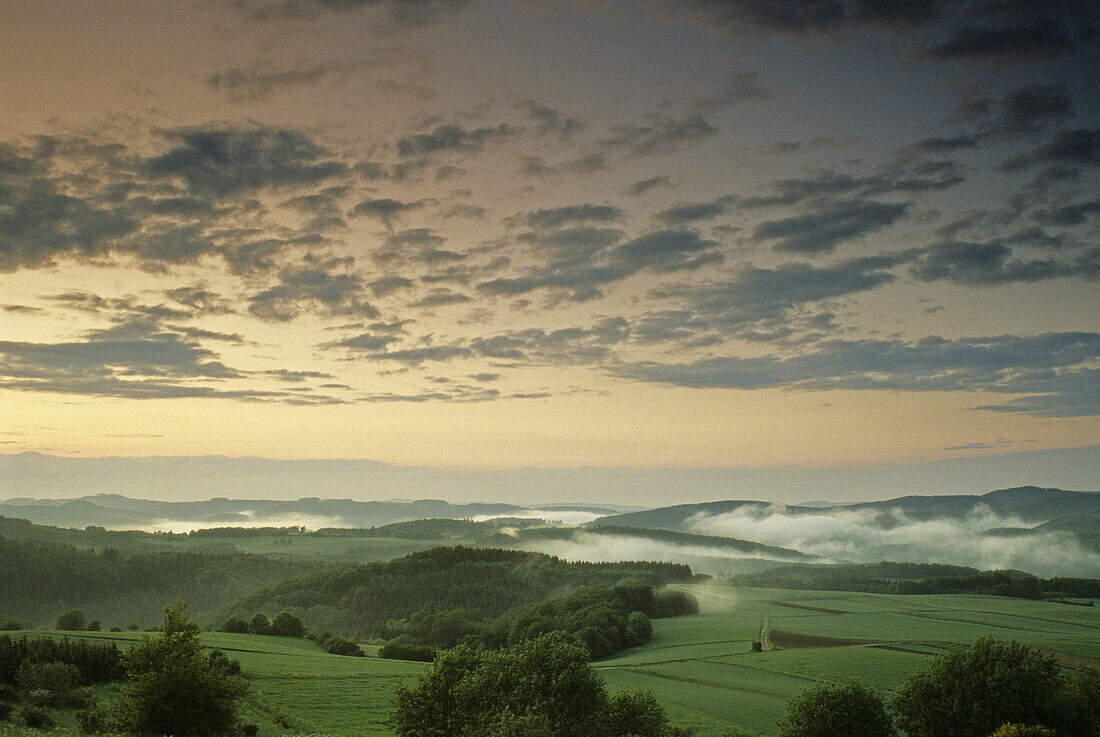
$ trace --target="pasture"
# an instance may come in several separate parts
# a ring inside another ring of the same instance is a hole
[[[649,645],[594,664],[612,691],[630,688],[652,689],[677,723],[697,728],[697,737],[719,737],[732,726],[771,736],[788,698],[815,681],[856,677],[886,693],[950,645],[989,635],[1002,640],[1016,639],[1043,648],[1064,662],[1100,666],[1100,608],[984,596],[952,595],[897,596],[856,593],[799,591],[693,584],[684,586],[699,598],[701,614],[653,621],[655,635]],[[258,724],[261,737],[302,734],[324,734],[372,737],[390,735],[384,724],[393,690],[400,683],[412,683],[425,664],[374,658],[375,647],[365,646],[368,658],[330,656],[309,640],[206,632],[202,642],[240,661],[250,684],[242,719]],[[752,653],[750,644],[758,638],[766,615],[775,651]],[[114,640],[123,645],[138,639],[141,633],[51,633]]]

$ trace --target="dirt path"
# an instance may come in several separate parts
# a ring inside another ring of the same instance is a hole
[[[771,652],[774,648],[770,635],[770,629],[767,612],[762,615],[762,623],[760,636],[761,650],[764,652]]]

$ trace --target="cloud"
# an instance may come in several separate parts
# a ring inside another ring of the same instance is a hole
[[[1010,170],[1039,165],[1053,164],[1091,167],[1100,166],[1100,128],[1077,128],[1079,129],[1059,130],[1049,142],[1040,146],[1028,154],[1011,157],[1004,162],[1003,168]]]
[[[346,175],[349,170],[345,164],[333,158],[328,151],[299,132],[283,129],[188,128],[168,132],[167,137],[177,145],[171,151],[144,160],[143,171],[153,179],[181,179],[190,191],[219,196],[238,194],[262,189],[302,185],[318,185]]]
[[[927,56],[938,61],[947,61],[972,58],[1024,61],[1035,58],[1048,58],[1069,52],[1075,45],[1062,24],[1054,20],[1042,19],[1034,22],[995,26],[966,26],[955,29],[946,39],[930,47],[926,52]]]
[[[686,203],[662,210],[655,215],[654,219],[667,226],[683,226],[692,224],[696,222],[711,220],[727,212],[730,204],[735,199],[727,195],[708,202]]]
[[[671,188],[672,186],[668,176],[662,175],[658,175],[649,178],[636,181],[626,188],[626,194],[636,197],[656,188],[661,187]]]
[[[570,141],[587,127],[584,120],[577,116],[568,116],[554,109],[530,99],[523,99],[516,103],[516,107],[524,112],[530,119],[536,123],[535,132],[540,135],[553,135],[565,141]]]
[[[569,225],[596,222],[603,223],[619,221],[623,218],[624,213],[620,208],[608,205],[596,205],[587,203],[535,210],[508,219],[507,223],[511,225],[523,225],[538,230],[550,230],[559,228]]]
[[[487,145],[499,143],[514,137],[521,133],[523,129],[503,123],[493,127],[485,127],[469,130],[455,124],[440,125],[427,133],[406,135],[397,141],[397,151],[400,157],[410,158],[414,157],[427,158],[443,154],[460,153],[464,154],[481,152]]]
[[[691,113],[679,116],[671,116],[661,113],[649,113],[642,123],[615,126],[612,130],[612,135],[600,141],[600,145],[610,150],[622,150],[630,155],[640,157],[669,154],[675,152],[685,145],[699,142],[716,134],[717,130],[699,113]]]
[[[1100,276],[1100,248],[1092,247],[1078,254],[1028,258],[1014,257],[1014,250],[1003,241],[976,242],[950,241],[927,248],[911,268],[913,276],[922,281],[946,280],[959,284],[973,286],[994,286],[1014,282],[1031,282],[1055,278],[1082,276],[1089,278]]]
[[[1058,84],[1029,84],[1017,88],[1007,93],[999,99],[997,105],[999,112],[998,131],[1003,132],[1015,133],[1022,132],[1035,132],[1049,125],[1058,123],[1073,115],[1070,97],[1064,85]]]
[[[832,252],[837,245],[891,225],[902,217],[908,209],[908,205],[901,203],[884,203],[873,201],[858,201],[853,200],[832,203],[814,212],[760,223],[753,232],[753,241],[776,240],[773,248],[777,251],[815,255]]]
[[[363,10],[381,10],[389,22],[397,26],[416,26],[436,21],[441,17],[458,11],[468,4],[470,0],[244,0],[238,4],[254,17],[261,20],[284,19],[311,19],[322,13],[346,13]]]
[[[133,319],[106,328],[87,331],[83,340],[52,343],[0,341],[0,387],[16,390],[132,399],[221,398],[245,401],[276,401],[300,404],[340,402],[336,398],[321,394],[227,387],[226,383],[248,378],[249,374],[224,365],[215,353],[200,346],[194,339],[163,327],[148,319]]]
[[[1080,387],[1095,376],[1095,371],[1081,365],[1100,358],[1100,333],[1047,333],[1031,336],[998,336],[949,340],[934,336],[913,342],[897,340],[831,340],[821,342],[815,349],[788,357],[773,355],[753,358],[711,357],[683,363],[665,364],[646,362],[621,365],[610,369],[615,376],[641,381],[696,388],[729,388],[746,389],[779,388],[810,390],[842,389],[867,390],[991,392],[1030,395],[1021,401],[997,406],[999,411],[1048,416],[1063,416],[1067,399],[1081,400]],[[1100,414],[1100,403],[1093,397],[1072,414]]]
[[[365,298],[363,283],[359,277],[346,273],[334,273],[330,271],[331,264],[323,263],[284,268],[279,274],[279,283],[252,295],[248,299],[248,312],[263,320],[275,322],[290,321],[305,312],[313,312],[327,316],[349,316],[373,318],[379,313]]]
[[[706,265],[720,262],[724,259],[719,242],[703,238],[695,231],[684,229],[665,229],[645,233],[630,240],[619,242],[621,235],[618,231],[607,229],[579,228],[534,234],[529,239],[539,244],[551,246],[541,252],[548,259],[544,265],[517,276],[497,278],[479,283],[477,289],[490,296],[516,296],[543,288],[567,295],[572,300],[583,301],[602,296],[601,288],[624,279],[643,270],[659,273],[698,269]]]
[[[332,75],[349,71],[366,64],[365,60],[346,62],[331,61],[315,63],[287,69],[268,69],[257,67],[246,69],[235,68],[223,70],[210,75],[204,80],[207,86],[227,93],[230,99],[236,102],[256,102],[268,99],[273,93],[288,87],[313,85]]]
[[[409,211],[423,207],[423,200],[407,202],[391,198],[369,198],[360,202],[353,207],[349,214],[353,216],[375,218],[387,224]]]
[[[731,512],[714,515],[699,514],[687,522],[692,532],[748,539],[822,556],[832,560],[871,563],[887,560],[972,566],[984,570],[1024,570],[1039,576],[1090,576],[1100,565],[1100,555],[1083,549],[1073,535],[1055,532],[1013,537],[985,534],[999,528],[1032,526],[1016,516],[996,514],[987,507],[980,507],[964,516],[914,520],[901,509],[881,510],[842,508],[810,512],[763,504],[746,504]]]

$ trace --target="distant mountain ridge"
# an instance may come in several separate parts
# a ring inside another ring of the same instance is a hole
[[[596,516],[617,511],[614,505],[527,507],[513,504],[493,503],[452,504],[438,499],[425,499],[410,501],[363,501],[309,497],[291,501],[217,498],[198,501],[177,502],[136,499],[116,494],[97,494],[76,499],[39,499],[17,498],[0,501],[0,516],[26,519],[36,524],[70,527],[100,526],[112,529],[147,529],[157,527],[181,530],[200,527],[247,526],[370,527],[421,519],[462,519],[515,516],[537,516],[543,513],[550,519],[563,513]]]
[[[1041,525],[1063,517],[1100,513],[1100,492],[1077,491],[1031,486],[1023,486],[993,491],[980,495],[906,496],[880,501],[818,506],[776,505],[768,502],[748,500],[732,500],[676,505],[608,516],[589,522],[588,526],[618,526],[657,529],[678,532],[696,532],[690,520],[746,510],[770,511],[789,516],[818,515],[848,511],[880,513],[885,525],[898,511],[913,520],[927,520],[941,518],[961,518],[987,509],[999,515],[1014,515],[1029,523]]]

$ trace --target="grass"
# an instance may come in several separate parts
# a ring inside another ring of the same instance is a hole
[[[1100,608],[1072,607],[1055,603],[969,595],[900,596],[834,592],[790,591],[696,584],[685,586],[699,597],[701,614],[654,621],[654,638],[648,645],[595,664],[610,690],[649,688],[668,709],[675,723],[697,728],[697,737],[719,737],[732,727],[771,736],[789,698],[817,680],[835,681],[855,677],[887,694],[932,657],[954,645],[988,635],[1003,640],[1016,639],[1045,649],[1065,661],[1100,666]],[[307,640],[222,633],[203,633],[203,643],[240,661],[251,686],[242,709],[243,720],[259,724],[261,737],[299,734],[383,737],[391,734],[384,725],[395,686],[413,683],[425,664],[390,660],[333,656]],[[772,631],[857,641],[863,644],[749,652],[766,614]],[[142,633],[125,632],[67,633],[32,633],[114,640],[124,647],[140,638]],[[41,734],[4,725],[0,737],[35,737]],[[60,733],[75,734],[65,721]],[[378,648],[364,647],[370,656]]]

